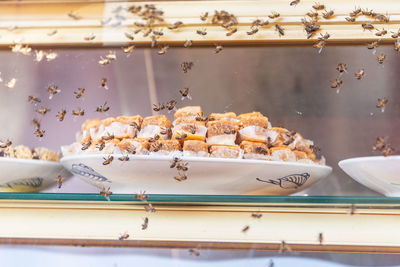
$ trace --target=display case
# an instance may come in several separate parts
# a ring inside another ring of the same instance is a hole
[[[57,1],[1,1],[0,6],[0,67],[1,139],[0,212],[1,216],[0,243],[16,249],[22,245],[47,246],[115,247],[117,252],[132,247],[150,256],[159,255],[187,260],[225,260],[231,256],[243,260],[299,256],[327,259],[357,265],[369,263],[398,264],[398,256],[371,255],[399,253],[400,245],[396,229],[399,216],[400,174],[400,92],[398,86],[400,39],[400,4],[393,0],[352,2],[340,0],[315,2],[311,1]],[[147,143],[146,154],[136,144],[134,153],[109,148],[110,138],[119,143],[135,138]],[[163,114],[169,124],[161,125],[157,135],[147,137],[142,119]],[[179,129],[179,111],[188,106],[202,107],[189,118],[194,131]],[[201,142],[208,157],[200,158],[184,153],[187,140]],[[152,147],[166,139],[165,134],[180,147],[180,154],[157,154],[162,147]],[[259,125],[268,120],[268,126],[260,126],[265,140],[246,139],[246,127]],[[53,153],[14,147],[20,144],[31,148],[45,147],[54,151],[63,151],[62,164],[51,162]],[[222,159],[216,151],[225,146],[238,152],[239,158]],[[246,112],[260,112],[254,125],[247,121]],[[283,141],[276,146],[272,132],[284,131]],[[213,131],[225,136],[234,135],[234,139],[211,139]],[[96,142],[91,127],[104,128]],[[351,261],[345,253],[360,253],[357,261]],[[272,154],[284,147],[294,154]],[[122,128],[123,120],[129,120],[131,128]],[[113,123],[120,123],[117,130],[109,130]],[[233,131],[224,129],[231,122]],[[164,127],[172,132],[163,134]]]

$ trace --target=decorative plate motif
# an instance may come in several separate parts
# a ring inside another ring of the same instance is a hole
[[[277,185],[284,189],[296,189],[304,185],[310,176],[310,174],[308,173],[304,173],[300,174],[294,174],[282,177],[283,178],[273,179],[263,180],[259,178],[255,179],[261,182],[264,182],[272,184]]]
[[[107,182],[111,183],[112,182],[105,177],[95,171],[94,169],[87,166],[82,163],[78,163],[80,164],[72,164],[71,172],[75,174],[83,176],[88,178],[96,182]]]
[[[0,187],[14,189],[20,188],[21,187],[38,188],[42,186],[43,182],[44,179],[39,177],[33,177],[35,178],[30,178],[22,179],[10,182],[3,184],[0,185]]]

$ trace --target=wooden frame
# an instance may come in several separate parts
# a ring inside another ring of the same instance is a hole
[[[232,249],[280,250],[283,240],[294,251],[349,252],[376,253],[400,253],[400,234],[397,230],[400,219],[400,210],[395,206],[391,207],[377,205],[356,209],[353,216],[349,205],[334,207],[330,205],[308,206],[301,207],[283,203],[269,204],[265,206],[250,206],[200,205],[192,206],[153,203],[157,211],[153,213],[146,212],[143,207],[144,203],[119,203],[103,201],[98,202],[11,200],[0,200],[0,215],[2,219],[0,230],[0,243],[9,244],[40,245],[155,247],[164,248]],[[141,226],[145,217],[149,218],[148,228],[142,231]],[[129,234],[129,239],[121,241],[117,239],[124,233]],[[262,218],[253,218],[252,213],[262,214]],[[321,232],[323,236],[322,244],[319,239]],[[246,226],[250,226],[246,232],[242,231]]]
[[[318,23],[322,28],[311,38],[307,39],[301,20],[314,4],[315,0],[303,0],[296,6],[290,6],[288,1],[273,0],[269,1],[261,0],[259,1],[193,1],[189,2],[173,1],[141,2],[119,1],[106,2],[98,1],[1,1],[0,6],[0,46],[8,46],[17,41],[30,45],[57,46],[117,46],[131,44],[148,46],[151,42],[150,37],[143,37],[142,33],[136,34],[134,41],[126,38],[125,33],[137,29],[132,23],[141,19],[137,16],[124,14],[125,20],[118,21],[114,18],[105,25],[101,25],[101,20],[115,15],[114,11],[120,6],[126,8],[132,5],[154,4],[158,8],[164,11],[165,23],[156,25],[157,30],[161,31],[165,34],[159,38],[159,43],[180,46],[187,40],[193,40],[193,45],[209,45],[222,44],[226,45],[273,44],[314,44],[319,34],[328,32],[331,36],[327,43],[343,43],[362,44],[379,39],[381,43],[392,43],[396,40],[391,37],[391,32],[397,32],[400,27],[400,9],[396,0],[375,1],[370,0],[360,1],[356,5],[353,0],[319,1],[326,5],[327,10],[334,10],[335,16],[330,19],[320,19]],[[199,16],[207,11],[212,16],[215,10],[225,10],[235,15],[238,19],[237,32],[230,37],[226,36],[227,30],[218,25],[202,21]],[[379,13],[386,14],[390,17],[389,23],[382,22],[360,15],[354,23],[347,22],[345,18],[356,6]],[[253,35],[247,35],[253,20],[258,19],[267,19],[272,10],[278,12],[282,15],[276,20],[269,19],[270,24],[260,28],[258,33]],[[361,23],[372,23],[379,30],[386,29],[389,34],[379,37],[375,35],[376,31],[363,30]],[[170,30],[166,27],[177,21],[185,23],[176,30]],[[285,29],[285,36],[279,36],[275,28],[275,22]],[[199,29],[206,29],[207,35],[203,36],[195,33]],[[95,38],[89,42],[83,39],[91,33]],[[71,11],[81,19],[75,20],[68,16]],[[49,36],[50,31],[58,30],[56,34]]]

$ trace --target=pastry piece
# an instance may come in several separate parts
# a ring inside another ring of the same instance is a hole
[[[238,118],[240,121],[240,125],[239,136],[241,141],[263,142],[267,142],[267,130],[269,127],[269,123],[268,118],[264,116],[258,112],[251,113],[247,113],[239,115]]]
[[[197,121],[195,118],[191,117],[178,117],[174,122],[174,127],[172,131],[172,139],[181,141],[188,140],[199,140],[204,141],[206,137],[207,129],[205,126],[205,122],[201,121]]]
[[[302,151],[297,150],[293,150],[293,154],[294,153],[296,157],[296,161],[300,163],[305,163],[307,164],[314,163],[313,160],[312,160],[309,158],[308,157],[307,153],[306,153]]]
[[[202,117],[204,115],[200,106],[187,106],[177,110],[174,115],[174,118],[175,120],[181,117],[192,117],[194,118],[198,116]],[[175,123],[174,124],[175,126]]]
[[[180,156],[181,152],[180,153],[181,147],[180,142],[176,140],[160,140],[152,142],[151,141],[149,148],[150,154],[163,155],[167,155]]]
[[[221,120],[217,121],[209,121],[207,124],[207,144],[212,145],[227,145],[234,146],[237,135],[237,132],[239,128],[239,124],[240,123],[232,121]]]
[[[235,145],[236,146],[217,145],[211,145],[209,151],[210,149],[210,157],[223,158],[241,158],[241,154],[242,154],[239,146]]]
[[[267,160],[270,158],[269,155],[269,150],[266,144],[264,143],[246,141],[242,141],[244,142],[241,142],[240,147],[243,151],[244,152],[243,157],[245,159],[254,159]]]
[[[113,139],[111,140],[101,141],[98,143],[92,143],[88,149],[82,151],[83,154],[120,154],[123,152],[119,149],[118,144],[119,146],[120,140],[118,139]]]
[[[57,162],[60,160],[60,156],[59,153],[56,153],[46,148],[42,147],[38,147],[33,150],[33,153],[32,158],[35,159],[43,160],[48,161],[53,161]]]
[[[154,115],[156,116],[152,116],[144,118],[141,127],[141,129],[137,136],[139,138],[153,138],[158,135],[163,139],[169,139],[172,126],[172,124],[165,115]]]
[[[83,152],[81,148],[82,148],[82,144],[78,142],[75,142],[70,145],[62,146],[61,147],[61,152],[63,157],[69,156],[82,154]]]
[[[116,118],[109,118],[99,121],[98,119],[86,121],[82,126],[82,132],[81,136],[78,136],[77,141],[83,143],[87,142],[88,140],[92,140],[93,143],[97,143],[100,142],[103,136],[112,135],[116,138],[120,139],[127,138],[135,138],[142,122],[142,116],[121,116]]]
[[[192,140],[188,140],[184,142],[183,149],[183,156],[190,156],[207,157],[209,156],[208,149],[208,145],[204,141]]]
[[[296,156],[294,152],[286,146],[280,146],[278,147],[274,147],[270,148],[270,155],[271,153],[270,159],[273,161],[282,161],[295,162],[296,160]]]
[[[211,113],[208,117],[208,121],[228,120],[229,121],[239,122],[235,113],[231,112],[226,112],[228,113]]]
[[[121,141],[118,145],[118,147],[123,154],[134,154],[143,155],[148,154],[149,150],[150,142],[149,144],[148,139],[142,138],[136,138],[132,139],[125,139]]]
[[[31,149],[25,146],[21,145],[13,147],[14,146],[10,146],[5,149],[4,150],[4,157],[8,158],[27,159],[32,159],[33,157],[33,155]]]

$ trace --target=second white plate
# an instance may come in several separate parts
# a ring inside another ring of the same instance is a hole
[[[148,155],[131,155],[129,161],[122,162],[117,159],[123,155],[114,155],[114,161],[108,165],[103,165],[104,158],[110,155],[80,155],[61,158],[61,163],[71,172],[77,175],[86,181],[100,188],[109,188],[114,193],[123,193],[134,194],[143,191],[150,194],[199,194],[232,195],[246,194],[253,195],[288,195],[303,190],[323,178],[329,175],[332,170],[332,167],[309,164],[253,160],[209,158],[189,157],[181,157],[183,161],[188,162],[187,180],[178,181],[173,178],[178,175],[178,171],[170,167],[173,157]]]

